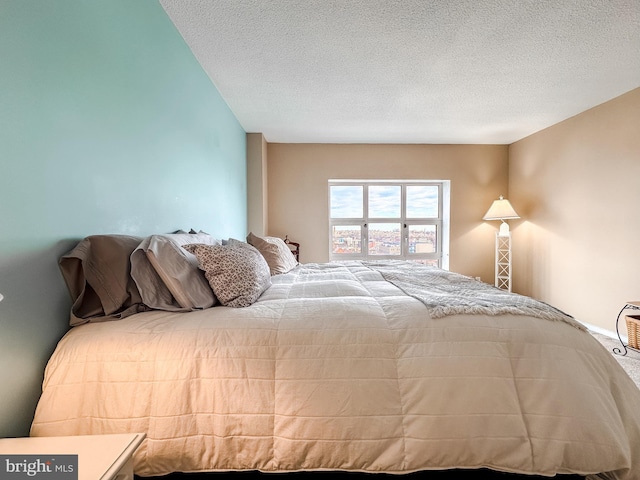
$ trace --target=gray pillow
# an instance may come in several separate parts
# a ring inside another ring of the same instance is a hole
[[[146,310],[137,287],[130,275],[130,256],[142,239],[134,236],[106,234],[89,236],[80,241],[72,250],[60,258],[59,266],[73,302],[70,318],[70,325],[74,326],[89,322],[121,319],[133,314]]]
[[[145,238],[131,255],[131,275],[136,283],[145,304],[153,309],[173,311],[186,311],[208,308],[216,304],[216,299],[203,272],[199,269],[198,262],[194,255],[181,247],[186,244],[195,243],[214,245],[221,244],[219,240],[206,233],[191,234],[187,233],[153,235]]]

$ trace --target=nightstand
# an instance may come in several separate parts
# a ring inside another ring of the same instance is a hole
[[[0,439],[0,456],[7,455],[34,455],[43,457],[43,462],[49,457],[57,455],[78,455],[78,480],[133,480],[133,455],[146,436],[144,433],[130,434],[90,435],[72,436],[44,437],[28,437]],[[0,465],[0,479],[5,471],[6,465]]]
[[[300,243],[290,241],[286,235],[284,241],[287,245],[288,245],[295,259],[299,262],[300,247]]]

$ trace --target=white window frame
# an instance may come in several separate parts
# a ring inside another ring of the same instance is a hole
[[[352,180],[330,179],[328,183],[329,230],[329,261],[397,259],[396,260],[436,261],[439,267],[448,270],[449,266],[449,235],[450,213],[450,180]],[[401,225],[401,255],[372,255],[368,253],[368,228],[369,223],[392,223]],[[397,218],[375,218],[369,217],[368,208],[368,192],[370,186],[401,186],[401,216]],[[331,186],[361,186],[363,190],[363,217],[345,218],[331,218]],[[438,216],[427,218],[406,218],[406,194],[407,186],[438,186]],[[408,253],[409,245],[408,233],[410,225],[436,225],[436,251],[432,253]],[[360,226],[361,238],[360,253],[333,253],[333,226],[351,226]]]

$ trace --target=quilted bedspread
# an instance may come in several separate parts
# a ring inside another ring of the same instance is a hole
[[[47,366],[42,393],[32,425],[32,436],[144,432],[148,435],[134,457],[135,472],[143,477],[174,472],[244,470],[283,472],[306,470],[337,470],[396,473],[457,468],[489,468],[501,471],[552,476],[563,472],[587,475],[607,472],[602,478],[626,480],[640,479],[640,391],[608,351],[588,333],[566,322],[515,314],[484,315],[458,314],[432,319],[424,303],[407,294],[359,261],[336,264],[306,264],[273,278],[273,284],[254,305],[244,308],[215,307],[187,313],[153,311],[135,314],[125,319],[73,327],[59,343]]]

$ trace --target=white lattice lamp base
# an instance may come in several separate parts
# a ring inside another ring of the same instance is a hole
[[[499,232],[496,235],[496,242],[495,246],[496,250],[495,255],[496,262],[495,269],[495,286],[501,289],[511,292],[511,236],[509,232],[505,235],[504,235]]]

